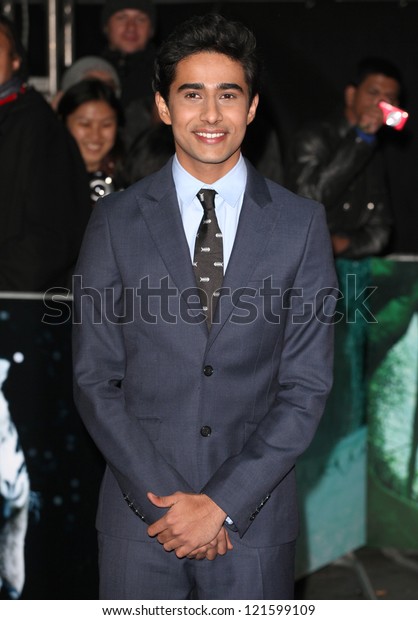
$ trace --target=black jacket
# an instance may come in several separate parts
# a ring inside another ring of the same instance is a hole
[[[139,99],[153,97],[152,81],[154,70],[154,62],[156,53],[156,49],[153,43],[150,41],[145,50],[140,51],[130,54],[125,54],[121,52],[107,48],[102,53],[102,57],[114,66],[118,74],[121,84],[121,101],[125,110],[132,101]]]
[[[32,88],[15,100],[0,106],[0,291],[44,291],[50,287],[68,285],[71,268],[76,261],[83,233],[90,213],[88,180],[84,165],[75,142],[41,95]]]
[[[123,139],[127,151],[138,136],[151,127],[154,103],[154,95],[152,85],[156,49],[153,43],[149,41],[147,49],[130,54],[126,54],[107,48],[102,52],[102,57],[114,66],[119,76],[121,87],[121,101],[124,112],[124,120]]]
[[[341,118],[313,125],[298,134],[292,146],[287,166],[286,185],[299,194],[321,201],[326,208],[328,224],[331,234],[341,234],[350,238],[350,248],[338,256],[354,259],[383,253],[389,241],[392,220],[389,205],[389,199],[382,154],[377,139],[371,144],[361,138],[342,116]]]

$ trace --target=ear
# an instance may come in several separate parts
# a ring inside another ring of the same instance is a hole
[[[159,115],[161,119],[166,125],[172,125],[171,118],[169,108],[166,102],[162,96],[158,91],[155,95],[155,101]]]
[[[353,104],[354,99],[356,92],[356,87],[352,85],[350,85],[345,88],[344,96],[345,100],[345,104],[347,108],[351,108]]]
[[[12,69],[13,73],[15,73],[20,69],[21,63],[21,59],[19,56],[15,56],[12,60]]]
[[[249,125],[254,119],[256,114],[256,110],[259,102],[259,96],[257,93],[252,100],[250,104],[250,105],[247,116],[247,125]]]

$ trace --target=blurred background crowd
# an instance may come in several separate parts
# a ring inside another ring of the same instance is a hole
[[[245,2],[153,2],[149,0],[90,2],[26,0],[0,3],[3,14],[0,25],[2,60],[0,76],[0,183],[1,207],[0,291],[43,291],[53,286],[67,286],[90,209],[103,194],[121,190],[161,167],[175,151],[170,128],[163,124],[156,113],[152,84],[155,50],[174,24],[192,14],[217,11],[251,26],[257,36],[265,67],[259,111],[246,139],[243,152],[264,175],[325,204],[336,256],[349,258],[417,253],[417,179],[414,170],[417,153],[415,113],[418,98],[413,59],[416,46],[412,25],[418,7],[415,3],[377,2]],[[411,116],[402,132],[386,125],[379,105],[382,101],[408,110]],[[51,42],[51,19],[56,40]]]

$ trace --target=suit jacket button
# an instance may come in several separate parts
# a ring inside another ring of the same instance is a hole
[[[214,371],[212,366],[208,365],[204,367],[203,371],[204,375],[208,377],[212,375]]]
[[[209,437],[211,435],[212,431],[211,427],[207,426],[203,426],[200,430],[200,432],[201,436],[205,437]]]

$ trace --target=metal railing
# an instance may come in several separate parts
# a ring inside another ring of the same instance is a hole
[[[38,0],[37,4],[44,4],[47,23],[47,76],[31,76],[30,82],[48,97],[53,96],[58,89],[59,71],[59,59],[62,58],[64,66],[70,66],[74,59],[74,0]],[[0,12],[14,21],[17,5],[21,5],[21,14],[22,18],[21,37],[23,45],[28,49],[30,21],[29,16],[29,4],[34,3],[34,0],[2,0],[0,4]],[[59,25],[64,36],[59,38]]]

